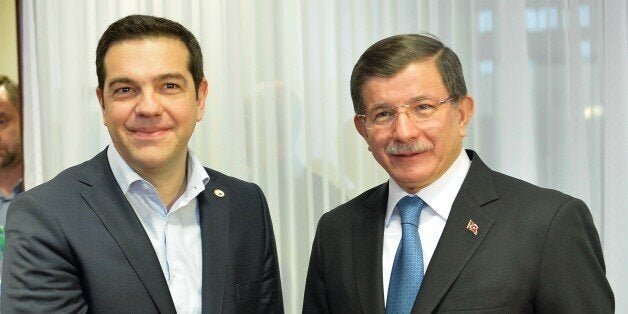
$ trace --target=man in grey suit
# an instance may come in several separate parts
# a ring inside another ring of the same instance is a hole
[[[312,248],[303,307],[303,313],[428,313],[439,312],[508,313],[613,313],[614,298],[607,279],[599,238],[588,209],[582,201],[556,191],[541,188],[489,169],[475,152],[461,148],[467,126],[473,114],[474,101],[467,93],[460,63],[455,53],[432,36],[411,34],[389,37],[369,47],[356,63],[351,78],[351,93],[356,114],[354,120],[355,126],[378,162],[391,175],[388,182],[369,190],[326,214],[320,219]]]
[[[257,186],[204,167],[187,147],[196,123],[202,119],[209,82],[204,78],[201,48],[193,35],[179,23],[156,17],[135,15],[126,17],[110,25],[99,41],[96,60],[98,80],[97,94],[104,120],[113,144],[89,161],[66,170],[50,181],[22,194],[11,204],[7,219],[7,245],[2,284],[2,312],[73,313],[232,313],[283,313],[281,289],[274,235],[265,197]]]

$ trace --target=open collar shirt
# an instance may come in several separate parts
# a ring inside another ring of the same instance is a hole
[[[107,154],[112,171],[117,182],[142,224],[151,242],[160,264],[178,313],[201,313],[202,263],[202,249],[198,202],[196,198],[204,189],[209,180],[209,176],[200,162],[188,148],[187,162],[187,187],[181,196],[175,201],[170,209],[166,208],[153,185],[139,176],[123,159],[114,146],[110,145],[107,150]]]

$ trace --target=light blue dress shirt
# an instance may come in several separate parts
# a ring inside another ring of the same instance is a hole
[[[2,272],[3,255],[5,243],[4,227],[6,220],[6,216],[8,208],[11,202],[15,197],[18,193],[22,192],[22,180],[20,180],[13,189],[12,194],[7,196],[0,192],[0,275]]]
[[[150,240],[158,258],[178,313],[201,313],[202,263],[202,247],[198,204],[196,198],[204,189],[210,178],[200,162],[188,148],[187,163],[187,186],[185,191],[173,204],[169,211],[165,206],[153,185],[139,176],[122,158],[113,145],[109,145],[107,154],[112,171],[116,180],[141,222]]]
[[[0,225],[3,226],[5,225],[7,211],[10,204],[13,199],[21,192],[22,192],[22,181],[20,180],[15,186],[12,191],[12,195],[4,195],[4,194],[0,192]]]

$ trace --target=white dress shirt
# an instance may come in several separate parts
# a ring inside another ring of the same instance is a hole
[[[152,244],[166,279],[177,313],[201,313],[202,297],[202,247],[199,217],[199,210],[196,198],[204,189],[210,178],[200,162],[188,148],[187,163],[187,186],[185,191],[173,204],[169,211],[165,206],[153,185],[139,176],[122,158],[113,145],[110,145],[107,152],[110,166],[116,180],[142,224]]]
[[[468,172],[471,162],[463,148],[458,157],[447,171],[438,179],[415,194],[421,198],[426,204],[421,212],[419,224],[419,234],[423,253],[424,267],[424,273],[427,269],[430,261],[443,230],[455,198]],[[401,219],[396,205],[403,197],[409,195],[391,178],[389,182],[389,191],[384,231],[382,263],[384,295],[385,303],[387,298],[389,281],[396,253],[402,234]]]

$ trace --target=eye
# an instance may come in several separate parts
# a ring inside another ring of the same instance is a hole
[[[181,91],[182,90],[180,85],[176,83],[171,82],[167,82],[163,84],[161,89],[164,94],[173,95],[180,93]]]
[[[435,106],[431,104],[427,103],[420,103],[416,105],[415,110],[418,111],[429,111],[435,109]]]
[[[395,109],[393,108],[378,108],[380,109],[373,110],[370,115],[372,120],[377,122],[378,121],[385,121],[395,117]]]
[[[418,117],[421,118],[426,118],[428,117],[436,111],[436,106],[428,101],[424,100],[421,101],[416,103],[411,106],[410,110],[412,110],[413,114]]]
[[[432,115],[437,109],[436,105],[428,100],[422,100],[413,104],[412,104],[410,109],[412,113],[415,118],[420,120],[430,118]]]
[[[133,88],[126,86],[125,87],[121,87],[117,88],[113,91],[113,95],[116,97],[124,97],[129,95],[135,92],[135,91]]]

